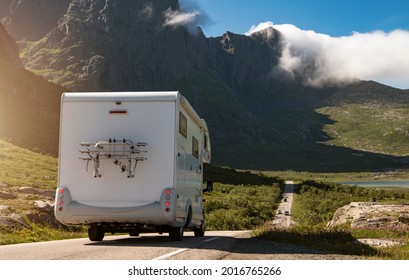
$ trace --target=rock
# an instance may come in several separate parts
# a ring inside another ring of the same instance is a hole
[[[53,213],[54,205],[54,203],[50,201],[35,201],[35,206],[38,211],[48,213],[50,214]]]
[[[332,220],[326,225],[329,227],[333,227],[350,222],[352,228],[358,228],[362,227],[375,228],[389,226],[387,225],[409,224],[409,205],[400,205],[382,204],[362,202],[353,202],[338,209],[335,213]]]
[[[25,187],[21,187],[17,190],[20,192],[26,194],[40,195],[43,196],[53,198],[55,197],[55,191],[51,190],[42,190],[35,188],[27,186],[23,186]]]
[[[18,189],[19,192],[26,194],[32,194],[37,195],[41,194],[41,191],[35,188],[27,186],[23,186]]]
[[[16,199],[17,197],[17,195],[13,193],[2,191],[0,191],[0,198],[3,199]]]
[[[0,190],[2,188],[6,188],[10,186],[9,184],[2,182],[0,182]]]
[[[10,214],[12,215],[4,216],[0,216],[0,226],[10,227],[15,228],[24,228],[22,227],[28,228],[30,227],[19,215],[15,214]]]
[[[49,201],[36,201],[35,204],[35,208],[36,209],[31,212],[26,214],[27,218],[31,221],[35,223],[42,224],[49,226],[57,227],[61,225],[56,219],[54,215],[54,206],[53,202]]]
[[[0,205],[0,212],[9,208],[9,206],[5,205]]]
[[[409,213],[404,213],[400,215],[399,218],[399,222],[402,223],[409,225]]]
[[[374,247],[389,247],[393,246],[400,245],[404,244],[406,242],[401,241],[386,239],[379,239],[371,238],[368,238],[364,239],[360,239],[356,240],[356,243],[359,244],[365,244]]]
[[[44,196],[47,197],[54,199],[55,197],[55,192],[56,194],[55,190],[44,190],[40,193]]]
[[[67,10],[69,5],[72,0],[38,0],[34,1],[30,0],[1,0],[0,8],[2,9],[0,12],[0,18],[5,17],[4,23],[5,23],[8,30],[16,40],[26,39],[32,41],[38,40],[40,39],[51,30],[57,26],[58,22]]]

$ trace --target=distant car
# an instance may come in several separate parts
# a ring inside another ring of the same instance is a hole
[[[287,198],[284,198],[283,201],[286,202],[287,202]]]
[[[290,215],[289,211],[285,211],[285,215],[288,216]]]
[[[281,209],[278,209],[277,214],[282,214],[282,213]]]

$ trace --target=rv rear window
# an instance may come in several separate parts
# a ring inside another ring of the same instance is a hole
[[[187,119],[182,112],[179,112],[179,133],[185,137],[186,139],[187,137]]]
[[[199,144],[198,140],[194,137],[192,137],[192,155],[196,157],[197,159],[199,156]]]

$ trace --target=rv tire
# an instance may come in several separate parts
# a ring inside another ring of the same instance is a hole
[[[205,234],[205,222],[204,219],[199,227],[194,229],[194,235],[197,237],[203,237]]]
[[[138,235],[141,234],[137,231],[131,231],[130,233],[129,231],[129,236],[134,237],[140,236]]]
[[[90,226],[88,229],[88,236],[91,241],[102,241],[104,237],[105,233],[101,226]]]
[[[181,241],[183,238],[184,231],[184,227],[171,227],[169,231],[169,237],[171,241]]]

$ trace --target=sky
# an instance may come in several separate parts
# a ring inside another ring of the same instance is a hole
[[[182,9],[197,19],[195,23],[201,27],[207,37],[221,36],[227,31],[239,34],[249,35],[255,31],[271,26],[283,33],[286,42],[281,61],[281,66],[291,74],[301,70],[303,64],[313,61],[322,67],[308,78],[311,84],[321,84],[320,80],[335,79],[347,79],[353,77],[365,80],[373,80],[403,89],[409,89],[409,0],[344,0],[340,1],[322,0],[311,0],[307,1],[295,0],[180,0]]]

